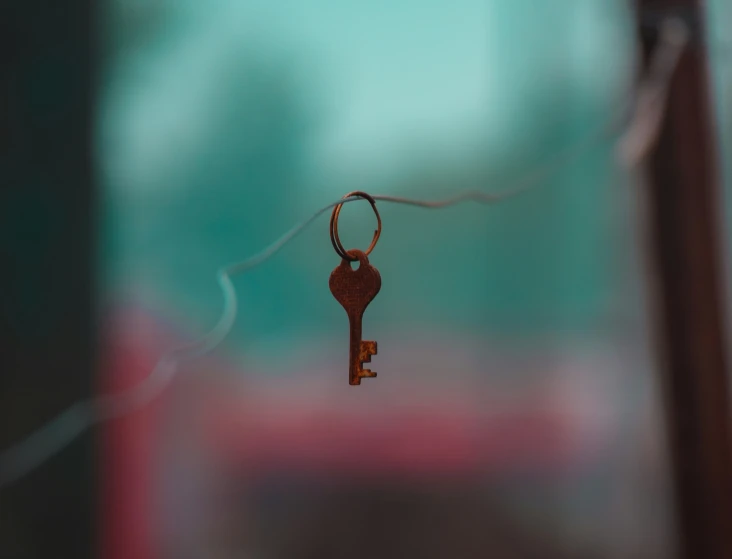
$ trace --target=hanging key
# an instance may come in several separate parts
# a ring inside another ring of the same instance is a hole
[[[354,249],[348,251],[348,255],[357,259],[353,264],[359,263],[357,269],[352,269],[352,263],[345,259],[332,271],[329,281],[329,286],[336,300],[343,306],[348,316],[350,327],[349,362],[349,385],[360,385],[361,378],[376,377],[377,373],[363,367],[363,363],[369,363],[372,355],[377,355],[377,343],[373,341],[362,341],[362,320],[365,309],[378,293],[381,287],[381,277],[379,271],[371,265],[365,253],[359,250]]]

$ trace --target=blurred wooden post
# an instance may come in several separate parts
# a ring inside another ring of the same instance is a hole
[[[716,139],[710,94],[710,84],[703,35],[703,0],[639,0],[639,10],[682,9],[691,22],[692,43],[682,56],[672,82],[666,115],[659,141],[648,161],[647,205],[653,276],[652,293],[654,299],[666,411],[668,440],[671,452],[681,556],[685,559],[732,559],[732,464],[728,372],[726,349],[724,284],[719,222],[721,213]],[[655,38],[646,33],[642,38],[646,59],[655,42]]]
[[[92,161],[93,68],[92,31],[93,12],[90,0],[54,2],[34,0],[11,0],[0,4],[0,270],[0,449],[6,450],[77,401],[91,397],[96,332],[93,322],[94,235]],[[0,488],[0,558],[26,558],[83,559],[95,556],[95,496],[94,449],[92,434],[87,432],[46,462],[11,484]]]

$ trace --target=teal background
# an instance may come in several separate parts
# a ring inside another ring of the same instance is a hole
[[[353,189],[437,200],[474,187],[488,193],[503,190],[563,149],[589,136],[622,102],[633,77],[632,15],[619,3],[599,2],[374,2],[216,2],[111,3],[106,14],[109,22],[98,141],[100,171],[105,185],[102,262],[108,297],[130,297],[197,331],[214,324],[223,303],[214,275],[219,265],[249,257],[318,208]],[[385,278],[376,323],[395,328],[429,325],[451,331],[483,332],[500,337],[535,337],[564,332],[583,334],[624,313],[637,320],[632,281],[627,279],[628,179],[617,167],[610,140],[590,148],[579,161],[555,174],[538,191],[495,207],[462,206],[437,212],[380,204],[385,233],[371,260]],[[260,268],[236,280],[242,311],[228,344],[234,352],[263,340],[291,340],[303,332],[326,335],[342,325],[327,288],[327,277],[337,261],[327,237],[327,215]],[[345,207],[341,227],[348,248],[367,244],[373,220],[367,205]]]
[[[98,173],[103,185],[100,255],[102,313],[112,314],[120,305],[143,309],[184,337],[196,337],[214,326],[224,303],[215,275],[219,267],[254,255],[318,209],[353,190],[434,200],[476,188],[487,193],[505,190],[568,148],[593,137],[624,103],[635,80],[635,22],[628,3],[605,0],[545,0],[239,1],[110,0],[102,16],[105,30],[97,136]],[[291,404],[321,412],[330,406],[427,409],[445,393],[469,407],[469,399],[505,403],[505,410],[530,414],[545,393],[563,406],[559,413],[587,445],[570,458],[576,469],[562,478],[540,471],[536,485],[521,477],[493,485],[505,498],[505,510],[522,510],[528,519],[571,543],[586,537],[611,556],[667,557],[673,545],[673,528],[648,314],[641,179],[618,162],[613,139],[607,136],[524,196],[491,206],[465,204],[437,211],[379,202],[384,234],[370,259],[383,276],[382,291],[366,313],[364,335],[379,341],[378,379],[354,392],[345,382],[346,318],[328,290],[328,276],[339,260],[329,242],[327,213],[262,266],[234,279],[240,310],[233,330],[217,353],[230,361],[244,387],[255,378],[273,382],[266,416],[287,416]],[[724,187],[721,209],[728,255],[732,126],[732,7],[722,0],[710,1],[709,38]],[[366,202],[344,206],[340,227],[345,247],[366,247],[375,222]],[[216,386],[215,366],[203,365],[202,387]],[[187,439],[186,422],[178,417],[170,430]],[[198,418],[186,403],[180,417]],[[425,392],[393,390],[409,383]],[[189,406],[203,405],[192,389]],[[486,404],[486,424],[496,419]],[[176,383],[197,382],[181,374]]]

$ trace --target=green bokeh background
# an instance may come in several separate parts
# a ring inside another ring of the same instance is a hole
[[[437,200],[466,189],[499,192],[565,148],[591,135],[621,104],[634,78],[634,16],[622,2],[564,0],[347,2],[331,0],[303,2],[177,2],[111,2],[103,15],[106,28],[98,137],[99,172],[104,184],[101,259],[105,300],[140,304],[196,333],[214,325],[223,302],[214,274],[220,265],[250,257],[320,207],[354,189]],[[637,243],[636,197],[632,177],[618,166],[610,139],[590,146],[580,160],[552,175],[541,188],[523,197],[494,207],[466,205],[439,211],[380,204],[385,231],[371,261],[381,270],[384,288],[372,310],[375,327],[475,333],[509,341],[564,335],[579,337],[613,331],[632,336],[643,325],[642,282]],[[327,277],[338,261],[328,241],[327,214],[265,264],[235,281],[240,297],[240,315],[226,346],[233,354],[264,347],[279,353],[298,337],[326,336],[343,327],[342,315],[327,289]],[[722,48],[713,51],[720,129],[728,146],[732,76]],[[341,227],[348,248],[367,244],[374,220],[365,203],[345,207]],[[732,9],[716,0],[710,22],[712,44],[724,43]]]

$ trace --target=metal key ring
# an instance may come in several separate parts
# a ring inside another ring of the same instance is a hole
[[[338,219],[343,204],[341,203],[335,206],[332,213],[330,221],[330,233],[331,241],[336,252],[341,258],[350,262],[356,261],[358,259],[352,256],[344,248],[339,238],[338,231]],[[374,198],[365,192],[359,191],[354,191],[343,196],[343,199],[355,196],[363,198],[369,201],[377,219],[377,228],[374,233],[371,243],[364,253],[365,255],[369,255],[377,243],[380,236],[382,227],[381,220]]]

